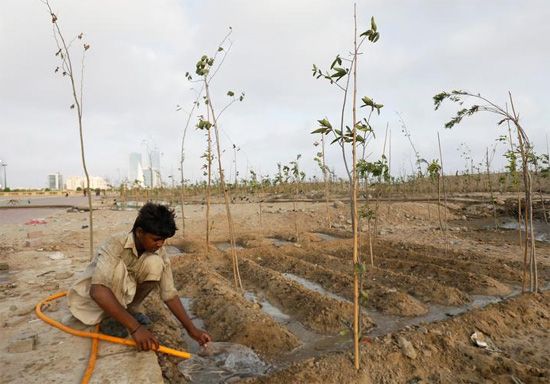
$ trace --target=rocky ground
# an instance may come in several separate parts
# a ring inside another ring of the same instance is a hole
[[[520,295],[522,275],[522,254],[515,231],[488,229],[491,209],[485,204],[453,201],[448,210],[438,209],[435,202],[380,202],[376,222],[371,223],[372,244],[364,224],[361,233],[361,256],[367,267],[363,279],[361,371],[353,370],[349,329],[353,312],[350,225],[347,206],[337,201],[329,205],[331,228],[327,227],[327,207],[321,202],[298,202],[296,212],[290,202],[253,203],[249,201],[232,205],[239,246],[239,267],[245,294],[234,288],[223,205],[212,205],[212,244],[207,248],[204,242],[204,204],[187,205],[185,237],[178,233],[169,243],[176,283],[182,297],[189,298],[193,315],[201,319],[216,341],[227,341],[248,346],[272,367],[267,375],[240,381],[275,383],[540,383],[550,381],[549,359],[550,293]],[[49,327],[36,318],[31,309],[35,303],[54,292],[67,289],[88,261],[87,212],[59,209],[32,219],[44,219],[30,225],[29,210],[0,222],[0,332],[1,382],[77,382],[86,365],[90,340],[79,339]],[[152,353],[137,353],[121,346],[102,345],[94,378],[95,382],[188,382],[177,366],[178,359]],[[182,337],[180,326],[155,295],[148,300],[145,307],[156,322],[153,330],[166,346],[197,350]],[[110,204],[97,199],[94,215],[97,245],[114,232],[130,229],[136,210],[110,210]],[[537,241],[540,287],[547,287],[550,276],[550,244]],[[51,316],[69,322],[64,301],[48,309]],[[449,225],[448,231],[440,231],[439,214]],[[112,365],[119,366],[113,376]]]

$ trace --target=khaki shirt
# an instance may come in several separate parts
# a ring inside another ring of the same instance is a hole
[[[139,257],[134,241],[132,232],[112,236],[99,248],[96,256],[69,291],[68,296],[69,307],[73,315],[86,324],[98,324],[105,316],[104,312],[89,295],[90,284],[99,284],[109,288],[118,300],[125,308],[132,302],[135,295],[137,285],[146,281],[158,281],[162,300],[167,301],[179,295],[175,287],[170,262],[164,247],[154,252],[145,252]]]

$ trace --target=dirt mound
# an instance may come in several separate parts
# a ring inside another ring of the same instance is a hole
[[[451,383],[465,382],[532,383],[547,383],[550,378],[550,336],[548,330],[550,326],[550,292],[526,295],[457,317],[447,322],[437,323],[409,331],[377,338],[362,350],[362,368],[358,373],[353,369],[351,353],[341,353],[302,362],[269,377],[250,379],[246,383],[309,383],[316,382],[340,384],[349,383]],[[472,344],[471,335],[476,331],[482,332],[490,342],[490,348],[481,348]],[[531,343],[533,339],[541,340],[545,346],[542,350]]]
[[[285,351],[289,351],[300,344],[299,340],[285,328],[280,325],[267,315],[255,304],[247,300],[231,286],[231,283],[222,276],[205,266],[199,260],[190,258],[183,262],[179,263],[174,272],[178,287],[181,291],[183,296],[193,296],[192,311],[204,320],[206,327],[216,341],[230,341],[248,346],[263,356],[270,358]]]

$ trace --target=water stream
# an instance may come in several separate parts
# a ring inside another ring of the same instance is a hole
[[[349,334],[336,335],[328,335],[320,334],[306,328],[301,323],[267,300],[263,292],[246,291],[244,296],[247,300],[259,304],[263,312],[285,327],[301,340],[302,345],[290,352],[280,357],[271,365],[264,362],[249,348],[242,345],[230,343],[211,343],[210,349],[205,351],[199,347],[197,343],[184,333],[184,338],[193,357],[178,364],[179,371],[192,383],[229,383],[247,377],[260,376],[272,371],[286,367],[295,362],[330,352],[347,350],[351,347],[352,341]],[[378,311],[364,308],[361,312],[372,319],[377,325],[365,335],[372,337],[377,337],[400,330],[408,326],[414,326],[431,323],[464,313],[474,309],[482,308],[489,304],[496,303],[514,296],[521,292],[519,288],[515,287],[509,295],[503,296],[472,295],[472,301],[462,306],[453,307],[428,303],[429,311],[426,315],[415,317],[404,317],[392,315],[386,315]],[[300,284],[305,288],[327,296],[339,301],[349,302],[349,301],[324,289],[319,284],[286,272],[284,276]],[[204,327],[203,321],[195,316],[191,310],[191,298],[180,298],[183,304],[194,323],[197,327]]]
[[[314,232],[314,234],[318,236],[320,238],[325,241],[329,241],[340,240],[342,239],[336,236],[324,233],[318,232]]]
[[[184,338],[192,357],[178,364],[179,371],[192,383],[210,384],[225,383],[230,383],[247,377],[251,377],[263,375],[270,369],[270,365],[262,361],[253,350],[245,346],[239,344],[224,342],[212,342],[205,348],[199,346],[193,339],[188,336],[186,332],[183,333]],[[192,299],[183,297],[180,299],[193,323],[200,328],[204,328],[204,322],[193,314],[191,307]]]
[[[231,243],[229,242],[218,242],[220,243],[215,243],[216,248],[220,249],[219,250],[224,252],[230,250],[231,248]],[[241,246],[236,244],[235,247],[235,249],[240,250],[238,249],[243,249],[245,248]]]
[[[550,243],[550,225],[541,220],[533,220],[533,227],[535,240],[543,242]],[[503,217],[497,219],[497,225],[499,230],[516,231],[521,227],[522,235],[523,237],[525,232],[525,227],[523,224],[519,225],[517,219],[512,217]],[[474,228],[489,230],[495,230],[495,223],[493,218],[483,218],[481,219],[477,219],[469,220],[468,224]]]

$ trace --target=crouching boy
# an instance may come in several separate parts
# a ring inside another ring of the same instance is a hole
[[[175,234],[176,228],[173,210],[158,204],[148,203],[141,208],[130,233],[125,233],[113,236],[100,247],[94,259],[87,267],[83,274],[68,293],[68,304],[72,315],[85,324],[90,325],[100,324],[100,332],[119,337],[126,337],[129,333],[137,344],[138,350],[157,350],[159,345],[157,338],[146,328],[152,321],[140,310],[140,304],[155,287],[159,287],[161,298],[185,329],[189,335],[201,345],[206,345],[211,339],[208,333],[195,327],[183,307],[174,284],[170,263],[164,248],[164,241]]]

